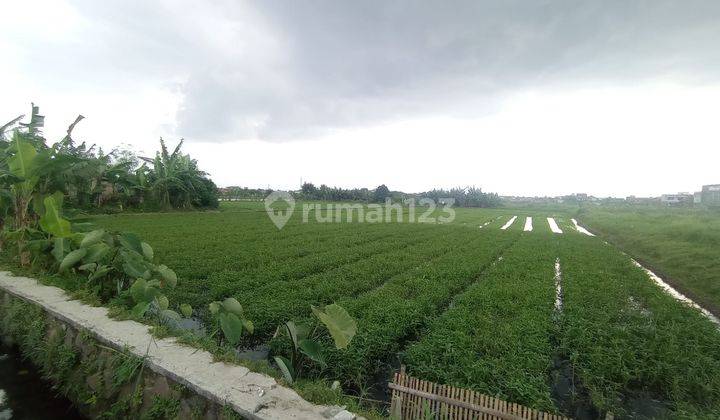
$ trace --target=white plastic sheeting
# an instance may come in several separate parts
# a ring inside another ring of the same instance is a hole
[[[517,218],[517,216],[513,216],[506,224],[501,227],[502,230],[506,230],[508,228],[514,223]]]
[[[697,309],[705,316],[720,327],[720,319],[705,309],[700,306],[692,300],[681,293],[665,282],[658,276],[650,270],[646,268],[636,261],[637,260],[632,259],[632,263],[645,271],[650,278],[654,282],[676,299],[687,304],[692,307]]]
[[[551,230],[554,233],[562,234],[563,232],[559,227],[553,217],[548,217],[547,220]]]
[[[524,231],[531,231],[533,230],[532,217],[528,217],[530,216],[526,217],[524,228]]]
[[[586,229],[578,224],[576,220],[577,219],[572,218],[571,220],[575,227],[578,232],[589,236],[595,236],[594,234],[590,232]]]

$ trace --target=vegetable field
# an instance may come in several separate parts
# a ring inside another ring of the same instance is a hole
[[[613,243],[643,262],[651,265],[652,269],[667,279],[678,289],[708,309],[720,312],[720,228],[720,212],[716,209],[626,206],[603,207],[583,209],[579,217]]]
[[[618,416],[713,418],[720,414],[720,331],[708,319],[664,293],[625,255],[597,238],[578,233],[569,217],[545,212],[471,209],[460,210],[453,224],[394,223],[304,223],[296,213],[281,231],[272,224],[260,204],[248,203],[225,204],[219,212],[98,216],[92,221],[105,228],[136,233],[153,245],[156,254],[178,273],[178,286],[167,294],[171,301],[190,303],[200,319],[208,320],[207,304],[229,297],[237,299],[254,325],[254,333],[243,337],[242,347],[252,348],[266,344],[274,351],[288,345],[276,332],[280,324],[292,320],[300,324],[313,318],[311,306],[340,305],[357,321],[357,332],[347,349],[322,346],[322,363],[307,364],[305,375],[340,381],[346,392],[379,396],[391,374],[403,363],[412,376],[471,389],[539,409],[587,418],[611,412]],[[562,233],[552,233],[550,216]],[[514,215],[517,219],[502,230]]]

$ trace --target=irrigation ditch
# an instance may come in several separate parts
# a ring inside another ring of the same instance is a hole
[[[82,415],[93,418],[174,418],[186,419],[205,418],[230,419],[238,418],[259,419],[325,419],[348,420],[358,418],[342,407],[314,405],[301,398],[296,392],[277,383],[274,378],[250,371],[245,367],[215,362],[209,353],[179,344],[172,338],[155,339],[149,334],[149,326],[132,321],[117,321],[108,317],[106,308],[94,307],[72,300],[60,289],[39,284],[36,280],[1,272],[0,277],[0,334],[20,349],[21,353],[37,367],[42,376],[52,382],[55,390],[68,398]]]
[[[56,392],[52,387],[51,383],[44,379],[36,367],[28,360],[23,357],[18,348],[0,336],[0,419],[4,420],[15,419],[41,419],[59,417],[66,419],[78,419],[82,417],[69,400]]]

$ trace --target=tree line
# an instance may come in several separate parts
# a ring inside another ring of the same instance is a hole
[[[59,192],[63,194],[65,207],[95,211],[122,211],[128,209],[157,210],[202,208],[214,208],[218,207],[217,188],[205,172],[199,170],[196,160],[181,151],[183,140],[170,152],[164,140],[160,138],[160,149],[153,158],[140,156],[130,150],[118,148],[106,153],[102,149],[84,142],[77,144],[71,135],[75,127],[84,118],[80,115],[68,128],[65,137],[50,146],[41,131],[44,124],[44,116],[40,115],[38,107],[33,105],[29,122],[22,122],[24,116],[20,116],[0,127],[0,202],[5,213],[17,212],[24,204],[18,202],[18,183],[24,182],[30,206],[35,205],[38,197]],[[23,168],[13,167],[13,163],[18,164]]]
[[[384,183],[374,189],[363,188],[347,189],[336,187],[330,187],[324,184],[318,187],[309,182],[305,182],[298,191],[292,191],[295,198],[306,200],[331,201],[353,201],[369,203],[384,203],[388,198],[395,202],[401,202],[407,199],[430,199],[438,203],[452,201],[453,205],[460,207],[498,207],[502,202],[496,193],[485,193],[480,188],[472,187],[458,187],[447,190],[443,189],[435,189],[425,192],[412,194],[399,191],[391,191]],[[231,200],[261,200],[272,192],[272,189],[252,189],[245,187],[234,186],[220,189],[220,195],[222,199]]]

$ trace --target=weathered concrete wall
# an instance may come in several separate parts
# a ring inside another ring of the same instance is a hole
[[[0,272],[0,329],[4,337],[12,339],[57,387],[91,417],[213,419],[234,418],[273,419],[354,419],[354,415],[338,407],[318,406],[305,401],[294,391],[279,385],[272,377],[248,371],[245,367],[213,361],[210,353],[178,344],[173,338],[155,339],[150,335],[148,326],[132,321],[116,321],[108,317],[106,308],[92,307],[70,299],[58,288],[41,285],[35,280]]]

